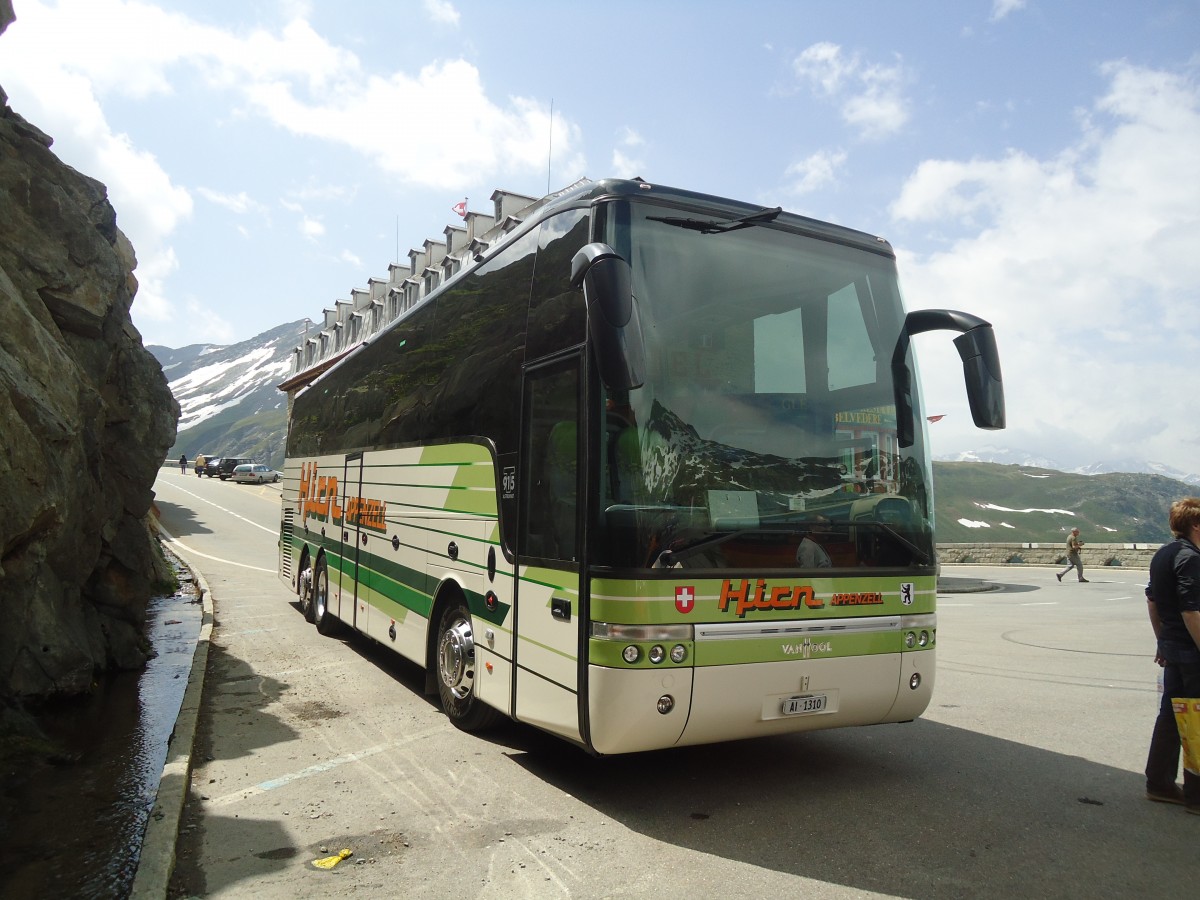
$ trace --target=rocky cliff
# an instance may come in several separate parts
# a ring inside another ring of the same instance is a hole
[[[98,670],[136,667],[146,660],[142,629],[152,584],[162,574],[147,526],[155,474],[174,438],[179,411],[158,362],[146,351],[129,315],[136,288],[134,250],[119,228],[104,185],[66,166],[50,151],[52,140],[9,108],[7,96],[0,87],[0,446],[0,652],[0,698],[72,693],[88,690]],[[0,0],[0,33],[13,19],[11,2]]]

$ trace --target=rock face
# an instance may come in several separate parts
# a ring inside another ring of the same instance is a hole
[[[147,658],[142,632],[151,586],[162,573],[147,525],[154,478],[173,440],[179,412],[158,362],[145,349],[128,313],[136,290],[134,249],[119,229],[104,186],[63,164],[50,150],[51,139],[10,109],[0,89],[0,446],[0,659],[0,698],[86,692],[100,669],[137,667]],[[0,0],[0,33],[13,20],[11,2]]]

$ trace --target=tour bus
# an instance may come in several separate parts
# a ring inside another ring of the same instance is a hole
[[[938,329],[953,330],[975,425],[1004,428],[1003,386],[993,330],[987,321],[955,310],[903,310],[892,247],[880,238],[788,213],[634,180],[584,182],[542,204],[509,235],[297,394],[290,415],[282,504],[279,574],[322,635],[351,628],[425,668],[426,682],[455,726],[475,732],[506,716],[559,736],[595,754],[615,754],[844,726],[911,721],[927,708],[935,681],[936,573],[932,472],[911,335]]]

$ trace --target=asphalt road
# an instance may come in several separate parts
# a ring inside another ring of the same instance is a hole
[[[332,896],[440,898],[861,897],[1068,897],[1193,896],[1200,818],[1144,799],[1142,770],[1158,699],[1152,640],[1141,593],[1144,570],[1088,570],[1088,584],[1056,583],[1052,568],[955,567],[949,574],[995,582],[996,592],[942,595],[939,602],[939,673],[931,709],[917,722],[600,759],[523,726],[507,724],[483,738],[458,732],[422,692],[423,673],[362,640],[321,637],[302,617],[274,573],[279,489],[222,483],[164,469],[155,487],[163,523],[212,588],[215,622],[171,896],[291,898]],[[354,855],[329,871],[310,865],[345,848]]]

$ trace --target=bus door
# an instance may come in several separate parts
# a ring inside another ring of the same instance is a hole
[[[342,520],[341,524],[345,571],[351,585],[342,597],[340,606],[334,611],[340,619],[355,628],[365,632],[368,624],[367,587],[365,582],[368,570],[361,566],[363,546],[366,536],[362,530],[356,510],[356,499],[362,496],[363,454],[357,453],[346,458],[343,472],[341,496]]]
[[[520,480],[521,509],[517,551],[519,579],[514,627],[516,676],[513,703],[513,717],[575,740],[580,740],[579,670],[586,619],[581,589],[582,456],[584,425],[580,417],[582,355],[577,353],[526,369],[523,390],[523,428]]]

